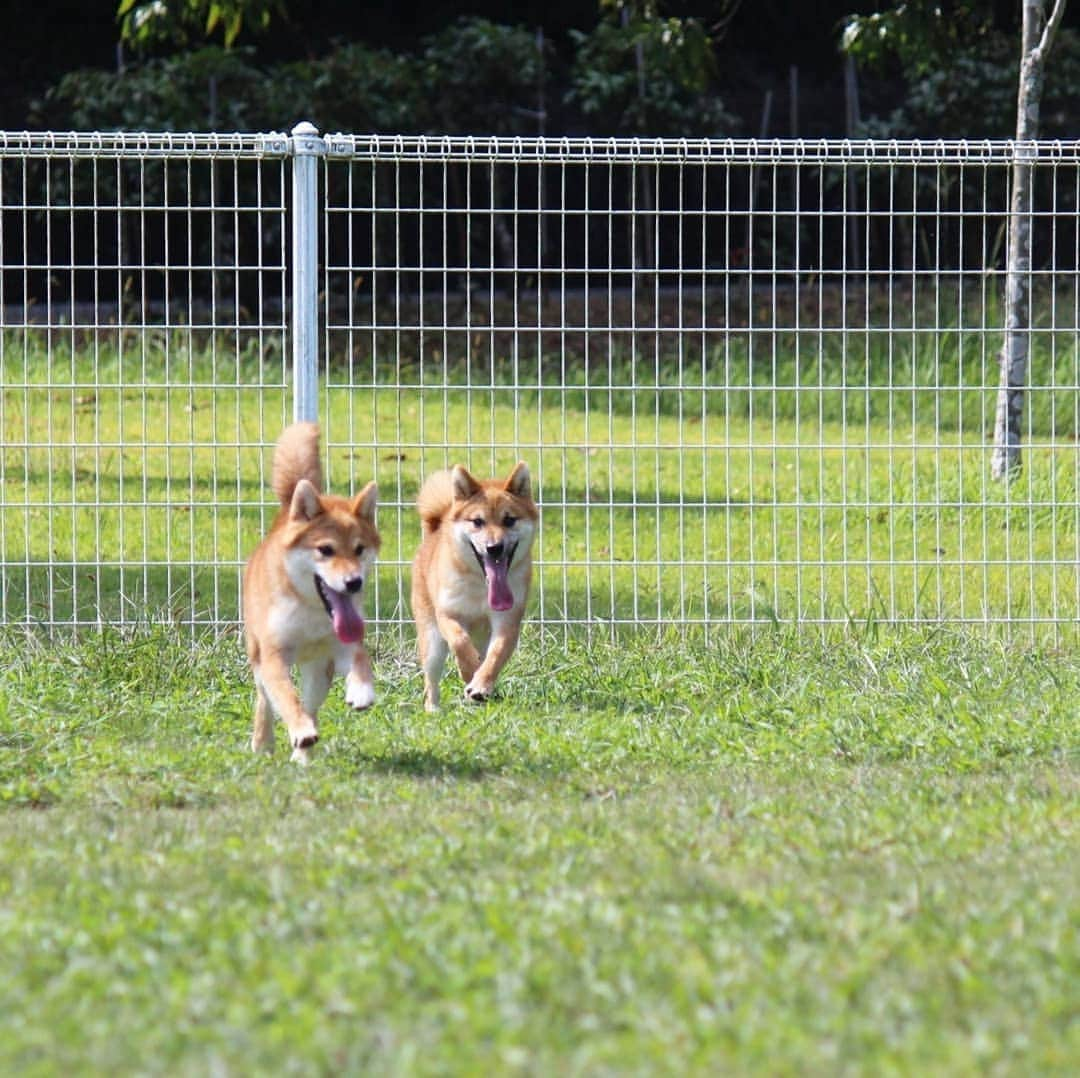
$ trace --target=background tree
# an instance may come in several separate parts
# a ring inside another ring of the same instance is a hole
[[[601,4],[602,18],[591,32],[570,31],[574,50],[567,100],[577,106],[594,129],[614,134],[659,136],[666,135],[721,135],[729,133],[736,119],[725,110],[713,84],[717,71],[713,39],[704,24],[694,18],[661,17],[655,2],[631,4],[610,0]]]
[[[1033,171],[1027,144],[1044,133],[1043,114],[1047,104],[1051,130],[1063,128],[1062,134],[1074,135],[1075,117],[1080,111],[1080,41],[1075,33],[1065,32],[1052,78],[1046,62],[1064,15],[1065,0],[1023,0],[1019,60],[1015,48],[1015,26],[1002,26],[996,5],[987,3],[940,4],[934,0],[912,0],[883,11],[847,19],[842,46],[866,63],[880,65],[891,57],[898,61],[912,87],[908,100],[887,118],[866,124],[866,134],[897,136],[928,134],[947,137],[1014,136],[1005,263],[1005,321],[1003,345],[999,355],[1000,381],[995,410],[991,475],[1004,481],[1019,473],[1024,391],[1027,379],[1031,313]],[[979,116],[983,131],[972,130],[972,116]]]
[[[1022,27],[1015,17],[1020,8],[981,0],[950,2],[939,0],[908,0],[893,7],[868,14],[847,16],[842,25],[841,48],[855,58],[863,75],[872,75],[871,95],[881,99],[878,107],[865,111],[861,132],[868,137],[931,138],[1011,137],[1015,133],[1019,57],[1015,40]],[[1080,35],[1066,28],[1055,46],[1055,64],[1046,74],[1041,113],[1041,131],[1048,136],[1075,137],[1075,116],[1080,114]],[[882,87],[892,87],[883,96]]]
[[[567,101],[577,106],[592,129],[620,135],[662,136],[721,135],[730,133],[737,121],[724,108],[712,85],[716,70],[712,39],[705,27],[694,18],[663,17],[652,0],[629,3],[618,0],[603,0],[601,22],[589,33],[571,31],[575,49]],[[656,166],[634,166],[631,176],[632,201],[640,211],[629,222],[636,266],[650,271],[657,267],[655,210],[658,200],[658,174]],[[738,7],[738,0],[732,0],[731,11]]]
[[[143,60],[119,70],[80,68],[65,75],[31,106],[31,125],[44,129],[198,131],[280,129],[283,123],[278,93],[268,86],[267,74],[258,67],[250,50],[209,45],[189,52]]]
[[[526,27],[502,25],[483,18],[463,17],[424,39],[418,60],[420,92],[424,105],[417,119],[424,130],[434,133],[513,135],[537,135],[545,119],[542,98],[550,52],[543,39]],[[462,164],[449,166],[448,181],[452,197],[462,206],[468,201],[496,209],[512,204],[513,170],[501,165],[478,171]],[[492,239],[505,266],[514,263],[514,242],[506,214],[493,212],[470,225],[460,216],[455,223],[463,265],[472,264],[471,249],[477,251],[481,265]]]
[[[419,74],[426,106],[422,120],[423,127],[434,132],[510,135],[538,133],[538,96],[550,58],[550,50],[531,28],[520,25],[504,25],[484,18],[468,16],[454,20],[444,29],[423,39],[419,60]]]
[[[1021,56],[1009,228],[1006,285],[1006,324],[1004,341],[1000,357],[1001,381],[997,400],[991,472],[994,478],[1007,480],[1019,471],[1023,396],[1029,356],[1032,181],[1032,167],[1026,144],[1038,137],[1040,108],[1047,58],[1063,13],[1065,0],[1056,0],[1047,18],[1047,0],[1024,0]]]

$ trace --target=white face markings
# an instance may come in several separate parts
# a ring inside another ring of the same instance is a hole
[[[327,586],[341,593],[351,593],[360,598],[376,557],[376,549],[367,546],[358,538],[349,536],[344,539],[332,539],[328,537],[319,537],[309,549],[311,558],[312,574],[318,576]]]
[[[527,552],[533,535],[533,522],[511,504],[497,505],[484,504],[478,500],[466,506],[453,522],[453,531],[460,545],[467,551],[471,548],[480,558],[484,558],[490,549],[501,545],[507,551],[512,563],[517,554]]]
[[[518,608],[525,599],[529,566],[529,554],[535,529],[532,521],[527,518],[515,518],[501,528],[491,528],[480,516],[467,515],[454,521],[451,526],[463,571],[446,580],[440,594],[440,605],[455,609],[470,619],[486,618],[493,622],[500,621],[508,611]]]
[[[351,520],[339,521],[331,516],[309,526],[285,551],[286,570],[296,596],[293,614],[297,634],[312,642],[329,633],[345,646],[362,641],[364,633],[364,598],[378,552],[378,536],[368,537],[367,529],[357,527]]]

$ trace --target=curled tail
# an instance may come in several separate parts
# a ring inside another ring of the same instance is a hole
[[[314,422],[299,422],[287,427],[278,440],[273,457],[272,476],[272,488],[284,507],[289,505],[298,482],[304,478],[312,483],[317,491],[322,491],[322,477],[319,450],[320,429]]]
[[[423,533],[428,535],[436,532],[450,510],[454,500],[454,481],[452,472],[447,470],[433,473],[424,483],[417,497],[417,508],[421,518]]]

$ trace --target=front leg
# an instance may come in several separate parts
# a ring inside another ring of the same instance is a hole
[[[493,626],[492,635],[483,660],[465,686],[464,694],[467,698],[477,702],[482,702],[488,699],[492,692],[499,673],[515,649],[519,638],[521,621],[519,617],[499,618]]]
[[[295,756],[300,752],[304,752],[317,742],[318,734],[314,717],[303,707],[290,677],[290,662],[280,651],[265,651],[255,671],[257,685],[272,707],[286,725]]]
[[[437,623],[440,634],[449,646],[455,657],[463,680],[467,683],[473,678],[481,662],[479,654],[464,626],[455,617],[445,615],[437,617]]]
[[[358,710],[368,709],[375,702],[375,695],[372,665],[365,647],[361,644],[356,647],[353,653],[351,666],[346,676],[346,704]]]

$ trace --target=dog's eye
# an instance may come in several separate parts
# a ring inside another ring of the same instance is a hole
[[[363,555],[365,549],[363,544],[357,544],[355,551],[356,556],[359,557]]]
[[[331,557],[334,553],[334,547],[329,544],[320,544],[317,548],[317,552],[324,557]]]
[[[471,524],[476,528],[482,528],[484,525],[484,519],[479,517],[471,519]]]
[[[507,528],[513,527],[517,523],[517,518],[510,514],[506,514],[503,518],[503,526]]]

